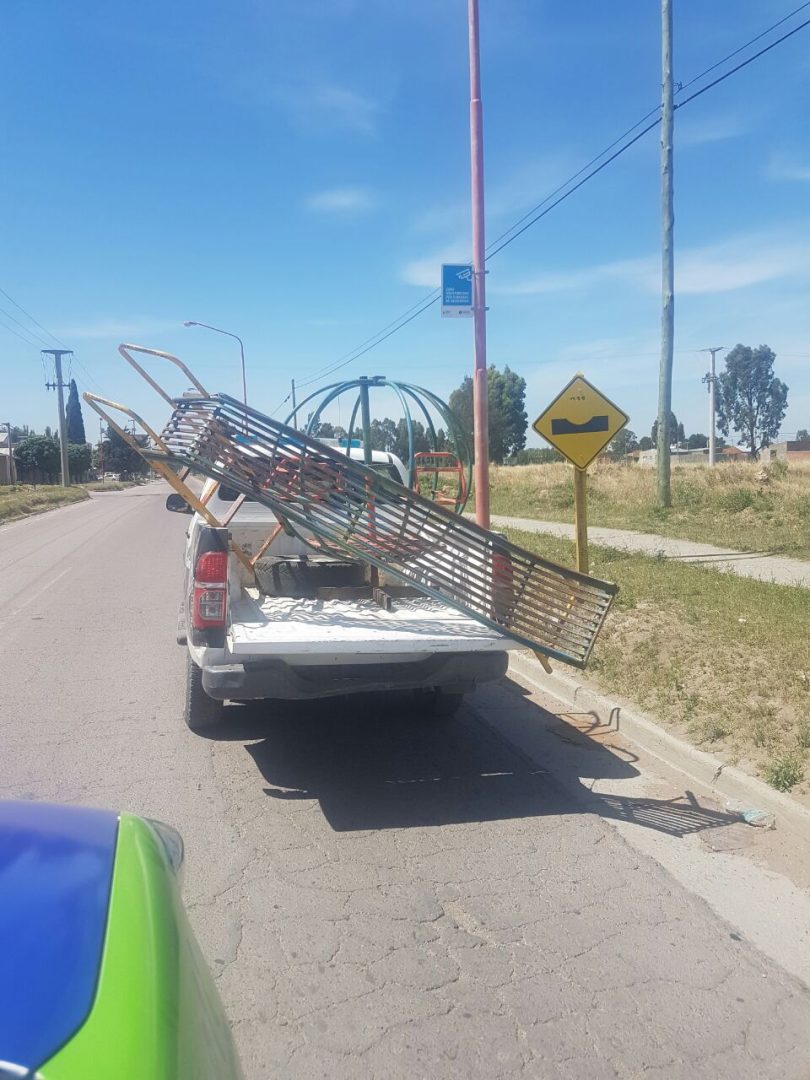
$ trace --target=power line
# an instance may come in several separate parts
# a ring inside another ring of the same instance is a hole
[[[750,64],[810,24],[810,19],[808,19],[750,57],[677,104],[676,109],[692,101]]]
[[[13,315],[2,308],[0,308],[0,313],[9,319],[33,338],[43,345],[48,346],[50,343],[44,338],[37,334],[19,320]]]
[[[810,7],[810,0],[801,4],[776,22],[711,66],[684,84],[680,84],[677,93],[681,92],[713,71],[767,35],[804,9]]]
[[[488,254],[488,259],[499,253],[519,236],[605,168],[609,164],[640,140],[644,135],[660,124],[661,119],[659,116],[594,169],[552,203],[542,212],[538,214],[505,241]],[[679,109],[740,70],[797,32],[810,24],[810,20],[807,20],[729,71],[674,106],[675,109]],[[698,76],[687,85],[693,83],[703,76]],[[515,228],[514,226],[503,235],[508,235]],[[526,216],[521,220],[525,222]]]
[[[4,296],[34,324],[48,336],[59,344],[64,346],[66,344],[61,341],[41,324],[9,294],[0,287],[0,293]]]
[[[12,327],[7,324],[0,318],[0,326],[2,326],[9,332],[13,334],[27,345],[35,350],[39,348],[37,343],[24,336]]]
[[[660,115],[600,164],[585,175],[572,188],[568,186],[649,118],[660,112],[657,107],[651,110],[540,202],[491,243],[487,249],[487,261],[496,255],[565,200],[637,142],[647,133],[660,124]],[[307,381],[297,384],[302,388],[358,359],[390,337],[438,301],[441,290],[435,290],[370,338],[342,357],[333,365],[314,374]],[[676,104],[676,109],[689,103],[760,57],[810,24],[807,20],[693,94]],[[810,0],[806,1],[779,20],[678,88],[680,93],[781,25],[800,11],[810,6]],[[560,192],[564,192],[541,212],[527,221],[532,214],[544,206]],[[288,395],[278,408],[290,399]]]
[[[531,215],[542,208],[545,204],[574,181],[652,116],[657,115],[660,111],[660,105],[656,105],[621,135],[615,139],[570,177],[551,192],[539,203],[527,212],[488,246],[493,248]],[[801,5],[748,41],[692,78],[684,84],[680,84],[676,90],[676,96],[743,51],[775,29],[800,11],[810,6],[810,0],[806,0]],[[690,98],[678,104],[685,104]]]
[[[41,330],[53,341],[66,348],[66,344],[39,322],[8,293],[0,287],[0,293],[5,297],[36,326]],[[0,312],[20,327],[29,335],[42,345],[47,347],[50,343],[26,326],[10,313],[0,307]],[[80,358],[73,353],[73,359],[79,369],[83,372],[85,376],[96,388],[101,389],[100,384],[88,370],[82,362]],[[17,333],[1,320],[0,324],[13,333]],[[32,342],[28,342],[32,347],[37,348]],[[71,374],[72,372],[72,360],[71,362]],[[18,337],[22,336],[17,332]]]
[[[319,375],[297,384],[297,388],[303,388],[351,363],[367,353],[420,315],[440,299],[440,291],[417,310],[407,309],[414,312],[406,318],[401,317],[388,324],[388,333],[381,332],[366,340],[372,344],[363,343],[366,347],[359,346],[351,355],[347,354],[331,368]]]
[[[435,289],[414,304],[399,316],[349,352],[340,357],[336,361],[326,365],[324,369],[319,369],[314,372],[308,381],[311,382],[332,370],[337,370],[334,364],[339,364],[345,359],[353,354],[383,333],[426,301],[439,296],[440,289]],[[308,384],[306,383],[298,383],[299,388]]]

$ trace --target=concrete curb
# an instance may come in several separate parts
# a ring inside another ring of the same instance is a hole
[[[535,658],[524,653],[510,652],[509,673],[521,678],[539,692],[550,694],[571,710],[593,714],[601,723],[612,727],[649,754],[657,758],[724,800],[732,800],[772,814],[781,822],[806,835],[810,834],[810,812],[786,795],[775,790],[760,780],[689,744],[664,730],[653,719],[616,698],[609,698],[583,685],[574,677],[558,671],[547,674]]]

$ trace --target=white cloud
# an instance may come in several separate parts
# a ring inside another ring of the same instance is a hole
[[[461,263],[470,261],[470,250],[462,241],[448,246],[433,254],[407,263],[402,269],[401,278],[406,284],[427,288],[438,288],[440,284],[441,268],[442,263]]]
[[[774,155],[771,159],[767,168],[767,176],[771,179],[778,181],[794,181],[805,182],[810,181],[810,164],[802,164],[781,155]]]
[[[584,290],[613,280],[631,284],[641,288],[649,288],[656,273],[654,257],[647,257],[561,271],[550,271],[534,275],[522,282],[511,285],[500,285],[493,283],[489,290],[493,294],[517,296],[532,296],[555,292]]]
[[[810,250],[803,244],[787,239],[782,235],[751,235],[732,238],[724,242],[699,248],[675,250],[676,292],[683,294],[705,294],[727,292],[766,282],[810,275]],[[647,292],[657,292],[660,288],[660,258],[656,254],[643,257],[561,271],[549,271],[511,285],[492,285],[490,292],[516,296],[531,296],[564,291],[579,291],[618,283]]]
[[[720,115],[682,118],[680,113],[677,118],[675,136],[676,148],[702,145],[725,141],[748,134],[753,127],[751,113],[740,113],[733,115]]]
[[[374,133],[380,108],[379,102],[353,89],[331,82],[314,82],[310,83],[294,83],[274,90],[273,95],[277,103],[283,107],[298,126],[310,129],[328,129],[339,128],[361,134]]]
[[[98,319],[59,328],[60,337],[75,340],[79,339],[96,340],[114,339],[119,342],[127,341],[154,334],[160,334],[178,329],[181,325],[181,320],[168,321],[145,317],[136,317],[128,319],[118,319],[114,317],[104,317]]]
[[[496,219],[513,218],[535,206],[559,186],[577,167],[573,161],[555,154],[526,160],[501,176],[487,176],[487,220],[493,237],[500,231],[504,223],[492,224]],[[471,210],[469,188],[469,180],[465,175],[458,183],[452,197],[445,202],[432,205],[417,213],[412,222],[413,231],[449,235],[470,227]]]
[[[373,208],[376,202],[376,197],[370,189],[359,187],[346,187],[329,189],[314,193],[307,197],[304,204],[309,210],[320,213],[344,215],[355,214],[368,211]]]

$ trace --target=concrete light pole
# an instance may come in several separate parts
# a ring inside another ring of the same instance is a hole
[[[6,423],[8,434],[9,462],[9,483],[12,485],[16,484],[16,467],[13,454],[12,435],[12,424],[10,420]]]
[[[717,352],[723,351],[725,347],[711,347],[699,351],[711,354],[711,368],[710,373],[704,376],[703,381],[708,383],[709,399],[709,466],[714,467],[716,460],[716,392],[715,388],[716,380],[715,356]]]
[[[62,349],[41,349],[41,353],[53,356],[55,368],[55,380],[53,384],[45,383],[48,388],[53,387],[57,389],[58,397],[60,452],[62,486],[68,487],[70,483],[68,450],[63,391],[66,385],[63,381],[61,364],[63,355],[73,356],[72,350]]]
[[[230,337],[238,341],[240,347],[241,367],[243,390],[243,400],[246,407],[247,405],[246,374],[245,363],[244,346],[241,338],[237,335],[233,333],[211,325],[195,321],[185,321],[183,325],[187,327],[195,326],[208,329]]]
[[[481,93],[478,0],[468,0],[470,95],[471,198],[474,283],[473,311],[474,325],[473,430],[474,428],[476,523],[484,528],[490,528],[487,350],[486,348],[485,226],[484,215],[483,120]]]

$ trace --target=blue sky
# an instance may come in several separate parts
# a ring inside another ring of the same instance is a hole
[[[288,394],[291,377],[303,382],[353,349],[425,295],[437,281],[440,262],[469,258],[468,74],[465,0],[194,0],[81,0],[9,0],[3,5],[0,62],[3,101],[0,252],[0,287],[77,354],[72,371],[80,386],[129,403],[158,426],[166,418],[163,406],[117,358],[117,342],[129,340],[179,353],[210,388],[238,392],[238,348],[228,338],[181,326],[184,319],[209,322],[241,334],[245,341],[251,401],[270,412]],[[784,432],[810,426],[810,113],[810,27],[676,114],[676,347],[673,406],[688,430],[707,431],[705,358],[696,351],[710,345],[769,343],[777,352],[777,372],[791,387]],[[525,375],[530,418],[538,414],[577,369],[628,411],[636,433],[647,433],[656,409],[660,303],[658,137],[653,132],[494,259],[489,266],[489,360]],[[654,0],[612,4],[539,0],[481,0],[488,240],[493,239],[658,102],[660,90],[659,4]],[[446,397],[472,366],[472,323],[441,318],[436,306],[342,373],[381,374],[422,383]],[[683,83],[791,10],[790,0],[675,0],[675,78]],[[0,421],[53,426],[56,396],[45,392],[37,341],[25,343],[0,325]],[[11,316],[54,344],[2,295],[0,321],[21,333]]]

